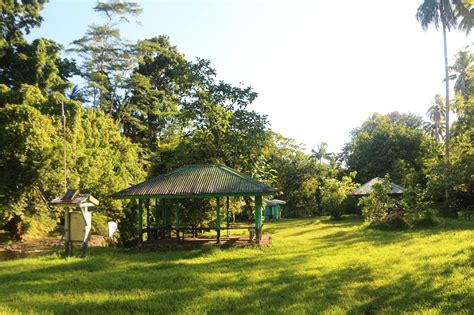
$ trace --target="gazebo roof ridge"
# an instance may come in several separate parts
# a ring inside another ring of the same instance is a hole
[[[221,167],[234,174],[246,180],[250,180],[255,182],[255,184],[263,186],[269,186],[265,184],[260,182],[259,182],[253,178],[243,173],[241,173],[223,164],[200,164],[203,165],[213,165]]]
[[[356,196],[360,196],[367,195],[372,191],[372,186],[377,183],[381,183],[386,181],[384,178],[376,177],[365,183],[358,188],[354,190],[351,194]],[[390,186],[391,186],[391,190],[390,194],[396,195],[399,194],[403,194],[405,190],[405,188],[401,186],[391,182],[389,182]]]
[[[239,196],[273,194],[275,189],[227,166],[222,164],[192,164],[186,165],[174,170],[149,179],[143,182],[113,194],[112,197],[117,198],[143,198],[147,197],[164,198],[187,198],[211,196]]]

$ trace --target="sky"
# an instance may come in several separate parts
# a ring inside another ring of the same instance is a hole
[[[433,27],[424,32],[415,17],[416,9],[422,1],[410,0],[386,1],[374,0],[355,1],[351,0],[328,1],[285,0],[149,0],[137,2],[142,6],[141,25],[134,23],[122,27],[122,37],[135,41],[163,34],[170,36],[170,41],[190,60],[198,57],[211,60],[219,79],[235,84],[251,85],[259,96],[250,108],[267,116],[273,130],[302,144],[309,150],[323,141],[328,143],[329,151],[338,152],[350,138],[350,131],[359,126],[374,112],[383,114],[395,111],[424,115],[435,94],[444,94],[444,67],[442,34]],[[41,27],[32,31],[28,38],[46,37],[66,45],[84,35],[89,24],[100,24],[104,20],[92,9],[95,4],[94,0],[49,0],[42,13],[44,21]],[[451,63],[456,52],[473,43],[474,39],[457,30],[448,33],[448,54]]]

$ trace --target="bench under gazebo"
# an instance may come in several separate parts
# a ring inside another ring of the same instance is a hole
[[[118,192],[111,196],[116,199],[123,199],[134,200],[138,213],[138,242],[143,243],[143,234],[147,232],[147,240],[151,239],[154,231],[155,238],[170,236],[173,229],[176,233],[177,241],[180,242],[180,233],[188,228],[181,226],[179,207],[175,210],[175,227],[172,226],[169,218],[170,210],[165,200],[176,199],[216,198],[216,203],[215,228],[217,235],[217,243],[221,242],[221,230],[230,229],[229,202],[229,197],[254,197],[255,203],[255,223],[246,228],[254,229],[255,235],[255,241],[258,245],[262,237],[262,196],[275,194],[276,190],[271,187],[233,169],[223,165],[213,164],[198,164],[185,166],[150,179],[146,181]],[[226,226],[221,226],[221,203],[225,197]],[[143,228],[143,216],[146,210],[146,229]],[[149,216],[153,210],[153,227]],[[154,200],[154,209],[152,209],[152,200]]]

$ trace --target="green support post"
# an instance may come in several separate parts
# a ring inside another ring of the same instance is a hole
[[[171,229],[170,216],[169,209],[165,206],[164,205],[165,212],[165,216],[166,226],[167,226],[166,228],[168,232],[168,237],[171,238]]]
[[[217,240],[217,244],[220,244],[220,209],[220,198],[217,198],[216,209],[216,224]]]
[[[150,239],[150,199],[147,199],[146,202],[146,225],[147,231],[146,229],[147,235],[147,241],[151,240]]]
[[[261,210],[262,204],[262,196],[256,196],[255,199],[255,224],[256,240],[257,244],[259,244],[261,239],[262,233],[262,208]]]
[[[180,237],[179,233],[180,227],[180,217],[179,208],[176,208],[176,232],[177,240],[178,244],[180,241]]]
[[[142,232],[143,228],[143,203],[141,199],[139,200],[138,209],[138,239],[139,245],[141,245],[143,241],[143,236]]]
[[[227,233],[227,237],[230,237],[229,228],[230,224],[229,209],[229,196],[227,196],[226,199],[226,219]]]
[[[154,214],[155,224],[156,231],[155,235],[155,239],[158,240],[158,233],[160,222],[158,214],[159,215],[158,199],[156,197],[155,202],[155,210]]]
[[[162,223],[163,227],[162,232],[162,237],[165,238],[166,238],[166,224],[167,226],[166,213],[165,201],[163,198],[162,203]]]

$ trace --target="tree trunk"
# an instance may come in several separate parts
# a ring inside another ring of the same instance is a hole
[[[450,137],[449,126],[450,128],[449,121],[450,108],[449,99],[449,75],[448,60],[446,30],[446,26],[443,22],[443,35],[444,53],[445,75],[445,92],[446,96],[445,98],[446,116],[445,123],[446,121],[445,140],[445,205],[447,212],[451,212],[448,210],[449,200],[449,187],[448,180],[450,164],[449,161],[449,141]]]

